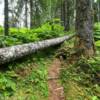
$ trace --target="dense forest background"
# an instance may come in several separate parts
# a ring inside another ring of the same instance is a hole
[[[0,6],[1,4],[0,13],[0,25],[0,83],[0,100],[100,100],[100,0],[0,0]]]
[[[3,1],[1,0],[1,5],[4,5],[5,9],[6,14],[5,12],[4,15],[2,11],[2,15],[3,14],[2,16],[7,16],[8,15],[9,22],[9,26],[14,27],[27,27],[25,28],[37,27],[46,22],[47,21],[54,19],[52,18],[57,18],[61,19],[63,25],[67,24],[69,25],[65,25],[68,27],[74,24],[75,22],[76,10],[76,6],[77,2],[74,0],[59,0],[59,2],[56,0],[48,0],[50,1],[44,0],[39,1],[41,0],[10,0],[6,1],[8,0]],[[95,22],[99,22],[100,20],[100,5],[99,0],[91,0],[90,3],[91,3],[90,5],[93,11],[92,14],[93,12],[94,19],[93,17],[94,21]],[[3,7],[1,9],[3,12]],[[6,19],[7,21],[7,18]]]

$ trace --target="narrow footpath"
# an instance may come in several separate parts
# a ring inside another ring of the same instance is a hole
[[[64,97],[64,90],[59,81],[60,81],[58,77],[59,77],[60,70],[61,66],[61,61],[59,59],[55,59],[51,65],[50,66],[48,70],[48,74],[49,80],[48,79],[49,93],[49,99],[47,100],[65,100]]]

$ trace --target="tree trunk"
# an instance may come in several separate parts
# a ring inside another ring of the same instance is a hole
[[[28,0],[25,0],[25,26],[27,29],[28,25],[28,18],[27,14],[28,8],[27,6]]]
[[[63,9],[63,0],[61,0],[61,19],[60,17],[61,21],[61,25],[64,26],[64,21],[63,14],[64,16]]]
[[[8,36],[9,34],[9,20],[8,7],[8,0],[4,0],[4,32],[5,36]]]
[[[100,22],[100,1],[98,1],[98,22]]]
[[[90,0],[76,0],[76,42],[75,44],[76,48],[81,49],[83,51],[83,55],[88,58],[89,57],[93,56],[95,50],[94,47],[93,31],[92,28],[93,30],[93,24],[92,19],[93,21],[92,16]]]
[[[66,40],[68,40],[72,38],[74,36],[63,36],[65,37],[61,37],[53,39],[46,40],[35,43],[31,43],[20,45],[10,47],[2,48],[0,50],[0,65],[13,61],[19,58],[21,58],[28,55],[33,53],[41,49],[56,45],[57,45],[65,41]]]
[[[63,30],[68,31],[69,31],[70,27],[70,13],[69,15],[70,11],[69,13],[70,9],[69,11],[70,7],[70,3],[69,0],[62,0],[61,3],[61,17],[62,25],[63,25],[65,29]]]
[[[66,20],[65,27],[65,31],[69,31],[70,29],[70,12],[71,14],[70,9],[70,1],[69,0],[65,0],[65,4],[66,12]]]
[[[33,0],[30,0],[30,28],[33,28],[33,23],[34,25],[33,20],[34,22],[33,10]]]

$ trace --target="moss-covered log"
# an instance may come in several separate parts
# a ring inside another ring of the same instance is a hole
[[[7,63],[8,63],[15,60],[31,54],[41,49],[42,49],[52,46],[57,45],[65,41],[66,40],[68,40],[72,38],[74,36],[65,36],[63,37],[56,38],[54,39],[50,39],[34,43],[29,43],[21,45],[11,46],[12,47],[1,48],[0,51],[0,65]],[[44,51],[45,53],[45,50]]]

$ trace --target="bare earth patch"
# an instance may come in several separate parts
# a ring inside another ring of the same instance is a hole
[[[61,66],[61,61],[59,59],[55,59],[51,65],[50,66],[48,70],[48,77],[50,77],[54,79],[50,79],[48,82],[49,90],[49,99],[47,100],[64,100],[64,90],[59,81],[60,80],[56,78],[59,77],[60,70]]]

